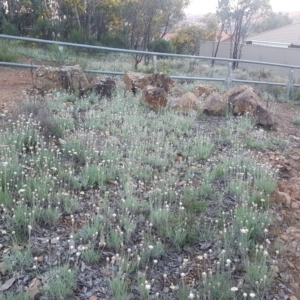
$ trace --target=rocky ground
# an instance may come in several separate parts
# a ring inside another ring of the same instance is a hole
[[[277,103],[271,105],[275,116],[276,125],[274,129],[274,133],[278,138],[289,141],[289,148],[281,151],[272,151],[268,150],[256,153],[259,158],[262,162],[267,162],[272,164],[280,169],[277,191],[273,194],[272,198],[273,202],[271,208],[274,212],[276,220],[269,229],[270,237],[270,242],[274,251],[269,254],[277,261],[273,267],[273,271],[275,278],[275,282],[271,293],[272,297],[269,299],[281,299],[300,300],[300,172],[300,135],[299,126],[294,125],[292,121],[300,114],[300,107],[286,103]],[[0,114],[13,115],[21,102],[28,96],[28,92],[32,87],[32,75],[29,69],[6,68],[0,67]],[[89,285],[98,281],[99,288],[101,288],[101,280],[107,276],[105,267],[94,274],[89,271],[87,266],[83,264],[80,267],[83,275],[79,277],[81,286],[80,290],[88,289]],[[71,225],[69,217],[64,217],[59,226],[59,230],[67,234]],[[170,256],[169,261],[170,268],[178,259]],[[61,251],[63,256],[64,248],[63,242],[60,248],[56,246],[56,251]],[[55,248],[56,241],[52,239],[51,244]],[[44,241],[36,241],[43,245]],[[21,279],[30,281],[30,278],[25,278]],[[275,250],[280,250],[278,255]],[[78,223],[76,226],[83,226]],[[88,271],[90,275],[86,276]],[[111,255],[107,252],[107,256]],[[105,291],[101,292],[105,295]]]

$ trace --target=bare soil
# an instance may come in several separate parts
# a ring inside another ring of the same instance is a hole
[[[292,197],[292,203],[289,207],[275,203],[271,203],[271,208],[274,212],[275,219],[273,225],[269,228],[271,248],[270,254],[273,259],[277,261],[278,268],[274,268],[275,284],[270,294],[274,296],[267,299],[281,299],[300,300],[300,172],[300,126],[293,125],[293,120],[300,115],[300,107],[286,103],[277,103],[274,107],[274,112],[276,123],[274,134],[281,139],[289,140],[289,147],[281,152],[275,151],[266,151],[262,153],[255,153],[262,162],[268,162],[280,168],[278,184],[278,191],[285,192]],[[10,68],[0,67],[0,113],[11,114],[28,96],[28,91],[32,89],[32,75],[29,69]],[[64,225],[68,228],[68,223]]]
[[[18,106],[22,100],[26,98],[26,89],[30,88],[32,83],[32,77],[30,69],[8,68],[0,67],[0,112],[2,113],[11,112],[14,108]]]

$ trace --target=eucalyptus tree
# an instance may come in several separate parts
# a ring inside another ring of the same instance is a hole
[[[120,9],[121,5],[121,0],[55,0],[57,4],[58,19],[64,26],[64,30],[63,34],[64,38],[70,38],[70,33],[75,32],[80,33],[85,40],[93,39],[97,41],[110,30],[114,29],[117,23],[120,27],[121,21]]]
[[[198,55],[199,55],[201,41],[205,39],[205,31],[204,27],[199,24],[191,24],[193,25],[185,26],[180,28],[176,31],[176,35],[171,39],[172,42],[176,48],[177,53],[183,54]]]
[[[19,31],[22,35],[27,35],[34,26],[36,22],[39,18],[47,18],[49,15],[49,11],[47,7],[46,2],[43,0],[0,0],[1,5],[4,9],[4,14],[3,19],[4,19],[12,24],[17,27]],[[3,8],[2,11],[3,14]]]
[[[150,42],[154,39],[163,37],[167,33],[170,28],[184,18],[183,9],[189,4],[189,0],[123,0],[122,5],[122,11],[123,25],[127,27],[127,34],[128,42],[131,48],[137,50],[147,50]],[[135,68],[136,70],[138,65],[142,60],[144,55],[134,55]]]
[[[281,12],[277,13],[271,12],[270,14],[256,24],[253,29],[253,33],[260,33],[266,31],[271,30],[287,25],[291,24],[293,21],[294,20],[290,18],[288,14],[285,14]]]
[[[221,21],[221,27],[230,37],[231,44],[230,51],[230,57],[236,59],[241,59],[242,51],[245,39],[251,34],[253,28],[261,18],[262,18],[271,11],[270,0],[219,0],[218,3],[217,15],[218,15]],[[238,62],[233,62],[233,69],[238,68]]]

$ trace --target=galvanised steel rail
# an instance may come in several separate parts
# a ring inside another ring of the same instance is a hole
[[[170,76],[171,78],[176,79],[195,80],[199,80],[206,81],[204,80],[213,81],[219,81],[223,82],[227,79],[225,78],[217,78],[197,77],[190,77],[174,76]],[[15,63],[5,62],[1,62],[0,60],[0,66],[15,67],[19,67],[30,68],[34,69],[39,67],[39,65],[27,64]],[[85,69],[84,72],[88,73],[105,74],[110,75],[123,76],[124,74],[124,72],[109,71],[93,70]]]
[[[285,86],[287,88],[286,99],[288,102],[290,97],[290,92],[293,87],[300,87],[298,84],[293,84],[293,75],[294,69],[300,69],[300,66],[280,64],[238,59],[233,59],[212,57],[188,55],[165,53],[152,52],[106,47],[89,45],[64,42],[22,37],[0,34],[0,38],[47,44],[55,44],[57,45],[81,48],[123,53],[136,54],[149,55],[153,57],[154,72],[157,72],[157,56],[182,58],[218,61],[223,61],[228,62],[227,74],[226,78],[193,77],[177,76],[169,76],[175,79],[193,80],[216,81],[226,82],[227,91],[229,89],[232,82],[237,82],[255,84],[261,84],[281,86]],[[288,83],[267,82],[246,80],[240,80],[232,78],[232,62],[246,63],[260,65],[271,66],[276,67],[289,68],[290,70]],[[0,62],[0,65],[14,67],[37,68],[37,65]],[[88,73],[96,73],[112,75],[123,75],[125,72],[118,72],[94,70],[83,70]]]

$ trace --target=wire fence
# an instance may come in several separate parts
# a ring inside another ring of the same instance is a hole
[[[293,81],[294,70],[300,70],[300,66],[256,61],[237,59],[201,56],[164,53],[152,52],[115,48],[64,42],[22,37],[0,34],[0,39],[5,39],[22,41],[36,43],[55,45],[60,46],[60,50],[63,51],[63,47],[74,47],[77,49],[87,49],[100,51],[132,54],[135,55],[143,55],[152,57],[153,71],[157,74],[157,58],[162,57],[184,59],[208,61],[225,62],[227,63],[227,74],[223,77],[214,77],[180,76],[170,75],[170,78],[184,80],[195,80],[221,82],[225,83],[227,91],[229,90],[232,83],[237,83],[260,84],[274,86],[286,87],[286,101],[289,101],[291,92],[294,87],[300,87],[300,84],[294,84]],[[286,82],[270,82],[233,78],[232,65],[235,61],[242,63],[273,67],[278,67],[286,69],[289,69],[289,74]],[[113,75],[120,76],[124,75],[124,72],[93,69],[85,69],[84,72],[89,73]],[[0,62],[0,66],[28,68],[38,68],[40,65],[4,62]]]

